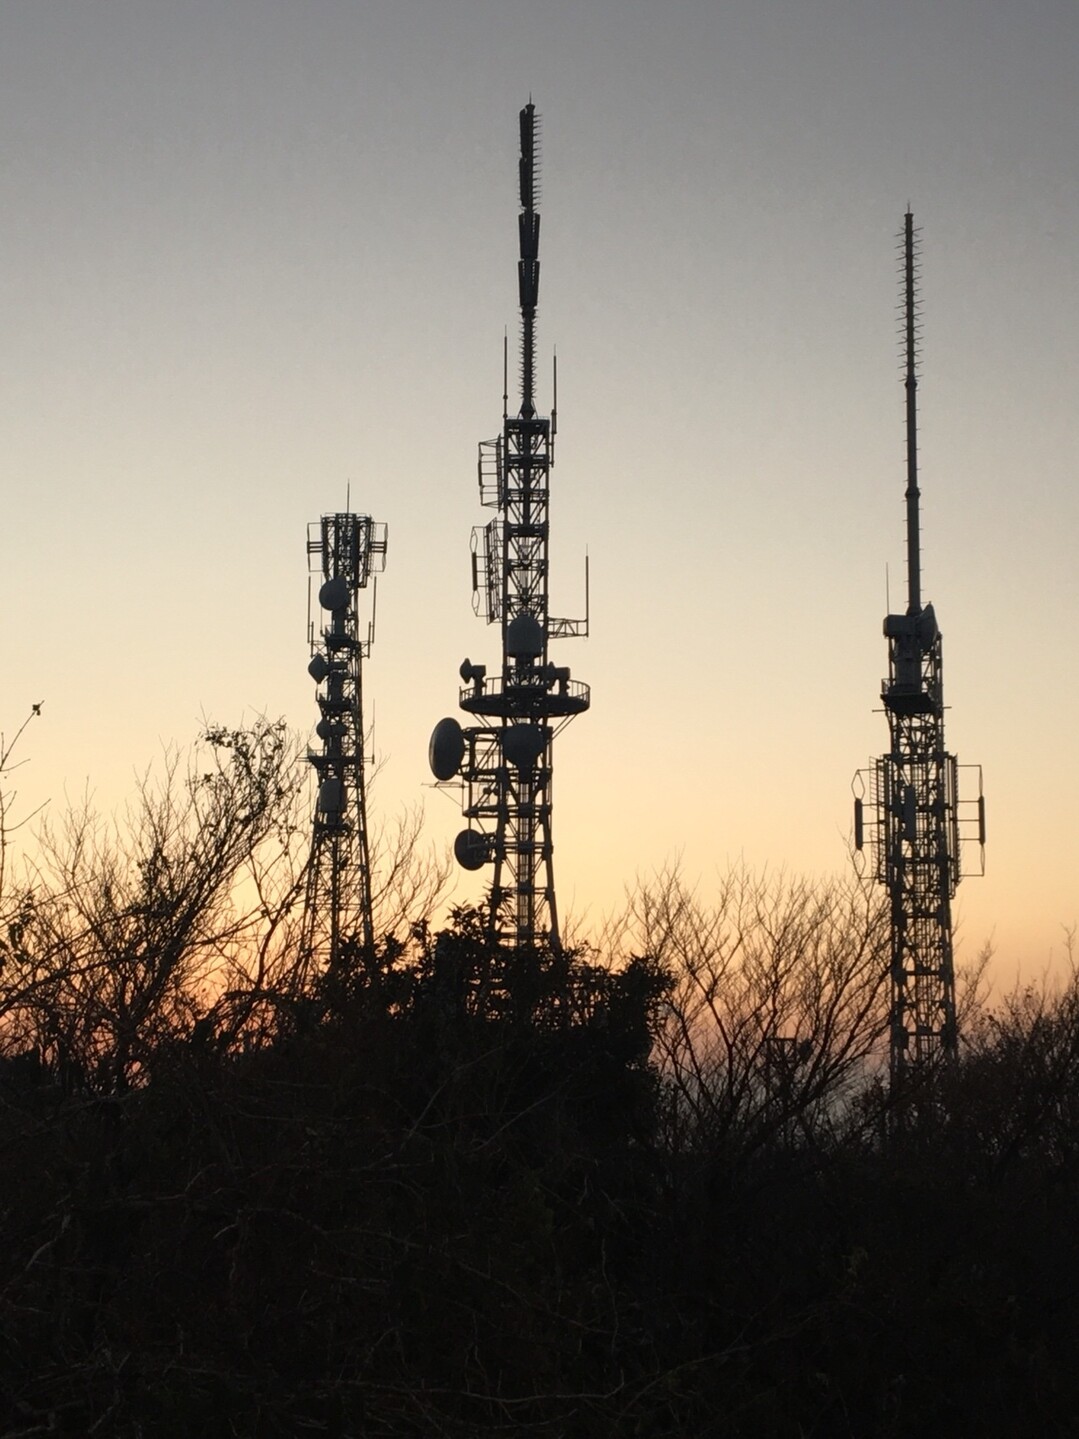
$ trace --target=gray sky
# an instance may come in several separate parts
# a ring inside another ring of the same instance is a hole
[[[559,440],[552,490],[554,612],[580,612],[586,545],[592,561],[592,638],[558,652],[593,689],[593,709],[557,742],[556,863],[562,910],[610,909],[625,883],[676,855],[701,882],[730,859],[821,874],[844,867],[852,772],[886,745],[879,703],[887,565],[894,606],[903,595],[903,429],[892,247],[908,200],[923,231],[924,352],[920,398],[925,590],[944,629],[949,747],[987,769],[990,875],[962,886],[958,905],[964,953],[994,935],[1003,975],[1042,969],[1078,916],[1076,613],[1079,152],[1074,76],[1079,14],[1072,3],[685,3],[491,3],[0,0],[0,241],[3,508],[0,649],[5,729],[45,698],[19,785],[26,803],[92,788],[111,806],[166,743],[192,739],[202,713],[230,722],[261,708],[306,730],[315,718],[306,647],[305,524],[345,501],[389,524],[389,554],[367,684],[384,766],[372,803],[387,812],[425,793],[427,734],[455,706],[459,660],[494,661],[498,639],[470,611],[468,534],[484,515],[475,490],[475,446],[501,423],[501,333],[516,322],[516,112],[532,94],[543,118],[541,406],[550,406],[546,356],[559,349]],[[431,835],[445,841],[460,825],[450,803],[428,795]]]

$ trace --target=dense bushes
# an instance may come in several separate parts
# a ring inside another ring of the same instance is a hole
[[[0,1085],[0,1436],[369,1435],[673,1436],[1038,1436],[1074,1433],[1079,1405],[1079,987],[1017,996],[967,1013],[962,1060],[898,1123],[879,1077],[885,933],[864,890],[732,873],[706,904],[669,875],[639,890],[603,952],[509,954],[488,942],[481,913],[460,910],[446,929],[400,928],[375,950],[347,949],[335,971],[301,976],[290,965],[291,842],[279,739],[271,729],[256,744],[220,733],[218,793],[200,794],[220,838],[234,821],[258,843],[217,844],[219,885],[186,852],[206,837],[184,809],[124,866],[117,844],[83,847],[11,897],[4,917]],[[244,787],[267,798],[262,817],[232,800]],[[252,876],[261,876],[257,905],[240,904]],[[78,887],[48,884],[48,873],[80,877]],[[202,909],[175,903],[195,885]],[[204,956],[225,957],[222,983]]]
[[[312,997],[313,1015],[296,1011],[276,1042],[244,1054],[189,1048],[145,1085],[114,1094],[62,1094],[46,1073],[9,1070],[0,1124],[8,1153],[2,1371],[13,1418],[84,1434],[100,1421],[114,1432],[189,1435],[201,1426],[223,1433],[452,1433],[556,1423],[624,1384],[622,1349],[645,1329],[618,1271],[629,1272],[660,1188],[648,1147],[658,1086],[647,1062],[649,1019],[664,988],[664,978],[643,960],[616,974],[565,956],[535,955],[519,966],[488,946],[465,914],[452,932],[421,939],[419,959],[409,966],[383,958],[378,985],[357,983],[336,1006]]]
[[[383,951],[289,1010],[273,1042],[232,1050],[187,1040],[147,1082],[110,1093],[67,1085],[30,1057],[8,1060],[0,1084],[4,1245],[0,1279],[0,1367],[8,1433],[469,1435],[486,1433],[783,1436],[1067,1433],[1079,1396],[1071,1358],[1077,1334],[1079,1240],[1074,1073],[1060,1068],[1079,1038],[1075,994],[1006,1006],[981,1027],[930,1117],[883,1142],[880,1109],[849,1089],[823,1122],[818,1097],[747,1144],[732,1145],[729,1128],[679,1128],[680,1088],[649,1055],[648,1040],[670,1023],[676,978],[650,960],[611,970],[584,956],[508,956],[490,947],[469,913],[443,934],[420,934],[415,956]]]

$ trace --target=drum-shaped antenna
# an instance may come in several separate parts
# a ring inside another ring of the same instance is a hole
[[[546,737],[542,727],[532,724],[524,723],[505,727],[502,736],[502,748],[506,760],[520,770],[528,770],[532,768],[543,751]]]
[[[542,627],[534,617],[526,612],[521,612],[508,624],[506,632],[506,653],[512,658],[536,659],[543,653],[544,636]]]

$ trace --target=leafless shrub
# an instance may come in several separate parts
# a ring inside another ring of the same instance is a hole
[[[832,1123],[855,1084],[880,1057],[887,1018],[888,932],[886,916],[874,892],[856,879],[815,882],[782,874],[759,876],[739,867],[720,877],[715,895],[708,900],[686,884],[676,868],[667,868],[629,894],[626,910],[605,941],[650,956],[672,973],[674,985],[657,1041],[657,1057],[672,1099],[669,1120],[675,1145],[753,1151],[784,1132],[811,1139]]]
[[[127,1087],[159,1052],[192,1035],[219,990],[241,969],[248,987],[264,982],[273,939],[294,909],[298,897],[295,747],[282,724],[260,720],[246,730],[209,729],[189,764],[170,752],[160,775],[146,774],[128,811],[111,823],[97,814],[88,802],[42,827],[18,929],[18,943],[10,946],[0,991],[8,1052],[32,1046],[43,1059],[79,1073],[89,1086],[106,1090]]]
[[[402,810],[393,821],[373,824],[370,845],[372,911],[374,932],[380,936],[402,936],[417,926],[430,921],[449,888],[452,866],[447,853],[442,856],[422,841],[423,811],[419,805]]]
[[[170,750],[162,766],[143,775],[133,801],[114,819],[103,817],[88,801],[41,827],[35,862],[6,906],[0,953],[0,1047],[8,1055],[30,1052],[96,1090],[121,1090],[191,1043],[223,1049],[268,1042],[317,980],[302,958],[299,941],[311,837],[301,745],[282,723],[260,718],[244,729],[209,725],[190,757]],[[413,809],[385,828],[376,825],[372,842],[372,889],[378,934],[405,934],[430,915],[447,883],[448,867],[420,845],[421,812]]]

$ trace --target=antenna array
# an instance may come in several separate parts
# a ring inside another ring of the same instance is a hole
[[[569,668],[553,666],[547,654],[550,639],[588,634],[588,620],[552,619],[548,602],[549,481],[556,427],[557,390],[550,419],[537,415],[535,407],[535,322],[539,290],[538,119],[531,101],[520,113],[520,190],[518,284],[521,321],[521,399],[518,414],[510,417],[505,399],[502,433],[479,446],[479,484],[481,503],[497,512],[486,525],[474,528],[472,542],[474,609],[502,631],[501,674],[488,677],[486,666],[462,662],[459,707],[481,722],[464,728],[453,718],[442,719],[432,734],[429,757],[436,780],[461,785],[463,814],[470,824],[455,839],[455,858],[468,871],[491,865],[489,932],[520,947],[560,943],[552,866],[552,739],[571,718],[589,708],[589,686],[571,679]]]
[[[369,654],[374,635],[374,611],[361,637],[357,595],[384,566],[387,542],[386,527],[365,516],[348,512],[324,515],[309,527],[307,545],[310,573],[321,578],[316,600],[322,614],[318,631],[309,613],[308,632],[312,657],[307,670],[316,684],[320,718],[315,729],[322,748],[309,750],[308,758],[317,773],[318,785],[304,908],[302,951],[307,960],[335,967],[346,944],[373,945],[369,846],[366,817],[362,663]]]
[[[977,840],[980,872],[984,872],[985,815],[980,766],[962,767],[976,779],[977,794],[969,801],[959,799],[960,768],[955,756],[945,751],[941,635],[932,604],[922,605],[916,419],[918,344],[918,233],[908,210],[900,243],[906,405],[908,606],[905,614],[889,614],[884,621],[890,667],[881,692],[889,727],[890,750],[856,778],[854,847],[861,852],[868,837],[875,855],[875,879],[887,888],[890,903],[891,963],[890,1067],[893,1087],[909,1072],[925,1072],[956,1053],[957,1035],[951,904],[959,882],[964,839]]]

